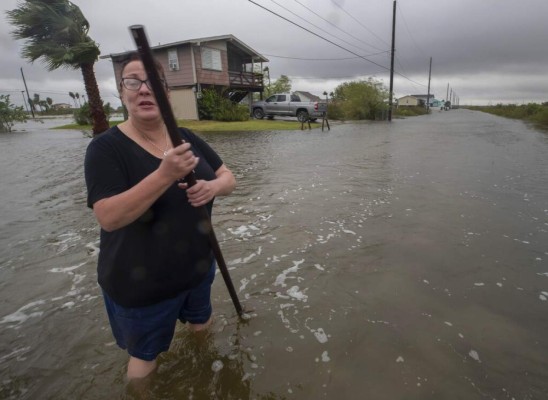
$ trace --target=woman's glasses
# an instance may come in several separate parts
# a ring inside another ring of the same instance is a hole
[[[144,82],[148,88],[148,89],[152,90],[149,79],[145,80],[141,80],[136,78],[123,78],[122,77],[121,82],[124,87],[129,90],[136,91],[140,90],[141,87]],[[165,81],[161,79],[160,78],[160,82],[165,86]]]

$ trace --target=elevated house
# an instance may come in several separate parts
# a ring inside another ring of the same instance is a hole
[[[218,36],[187,40],[151,47],[154,56],[164,67],[167,83],[170,90],[170,99],[175,117],[179,119],[199,120],[197,102],[205,88],[213,88],[223,93],[234,102],[239,102],[247,96],[250,104],[252,100],[252,93],[264,91],[263,75],[254,70],[262,71],[264,62],[270,61],[231,34]],[[104,55],[100,58],[110,58],[113,64],[116,83],[121,81],[121,67],[129,52]]]

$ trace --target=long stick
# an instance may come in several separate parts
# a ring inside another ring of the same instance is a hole
[[[134,25],[129,27],[130,30],[142,60],[148,79],[153,91],[173,146],[176,147],[183,143],[177,125],[172,109],[155,65],[153,57],[143,25]],[[210,243],[227,288],[239,316],[242,316],[243,311],[238,298],[231,279],[212,225],[210,216],[205,206],[196,208],[200,213],[203,220],[209,222],[208,230]],[[191,172],[184,178],[190,188],[197,183],[194,172]]]

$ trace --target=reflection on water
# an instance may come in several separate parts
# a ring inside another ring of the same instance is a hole
[[[214,225],[242,304],[253,316],[248,322],[239,321],[220,276],[215,282],[213,296],[215,322],[209,335],[197,338],[179,326],[172,348],[159,358],[159,369],[142,387],[126,386],[124,379],[126,356],[113,342],[96,282],[97,226],[85,203],[82,160],[89,139],[82,132],[49,130],[57,121],[25,125],[26,132],[0,135],[0,216],[0,372],[0,398],[292,399],[522,398],[539,399],[548,397],[546,353],[548,349],[546,308],[548,304],[548,189],[545,180],[548,164],[546,135],[517,122],[465,110],[459,110],[385,123],[338,124],[329,131],[259,132],[203,134],[237,175],[238,187],[233,195],[216,201]]]

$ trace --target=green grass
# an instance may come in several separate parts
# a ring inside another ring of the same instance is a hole
[[[517,105],[515,104],[506,104],[508,105],[499,104],[492,106],[466,106],[465,108],[473,110],[480,111],[504,117],[529,121],[533,122],[543,127],[548,127],[548,102],[546,102],[541,104],[533,103]]]
[[[240,131],[260,131],[295,130],[301,130],[301,123],[297,121],[277,120],[258,120],[253,119],[246,121],[227,122],[217,121],[205,121],[179,120],[178,125],[197,132],[217,132]],[[69,124],[57,127],[54,129],[64,129],[87,130],[91,131],[92,127],[88,125]],[[109,121],[110,125],[114,126],[123,121]],[[317,122],[311,124],[311,128],[317,128],[321,125]],[[305,130],[309,127],[305,124]]]

